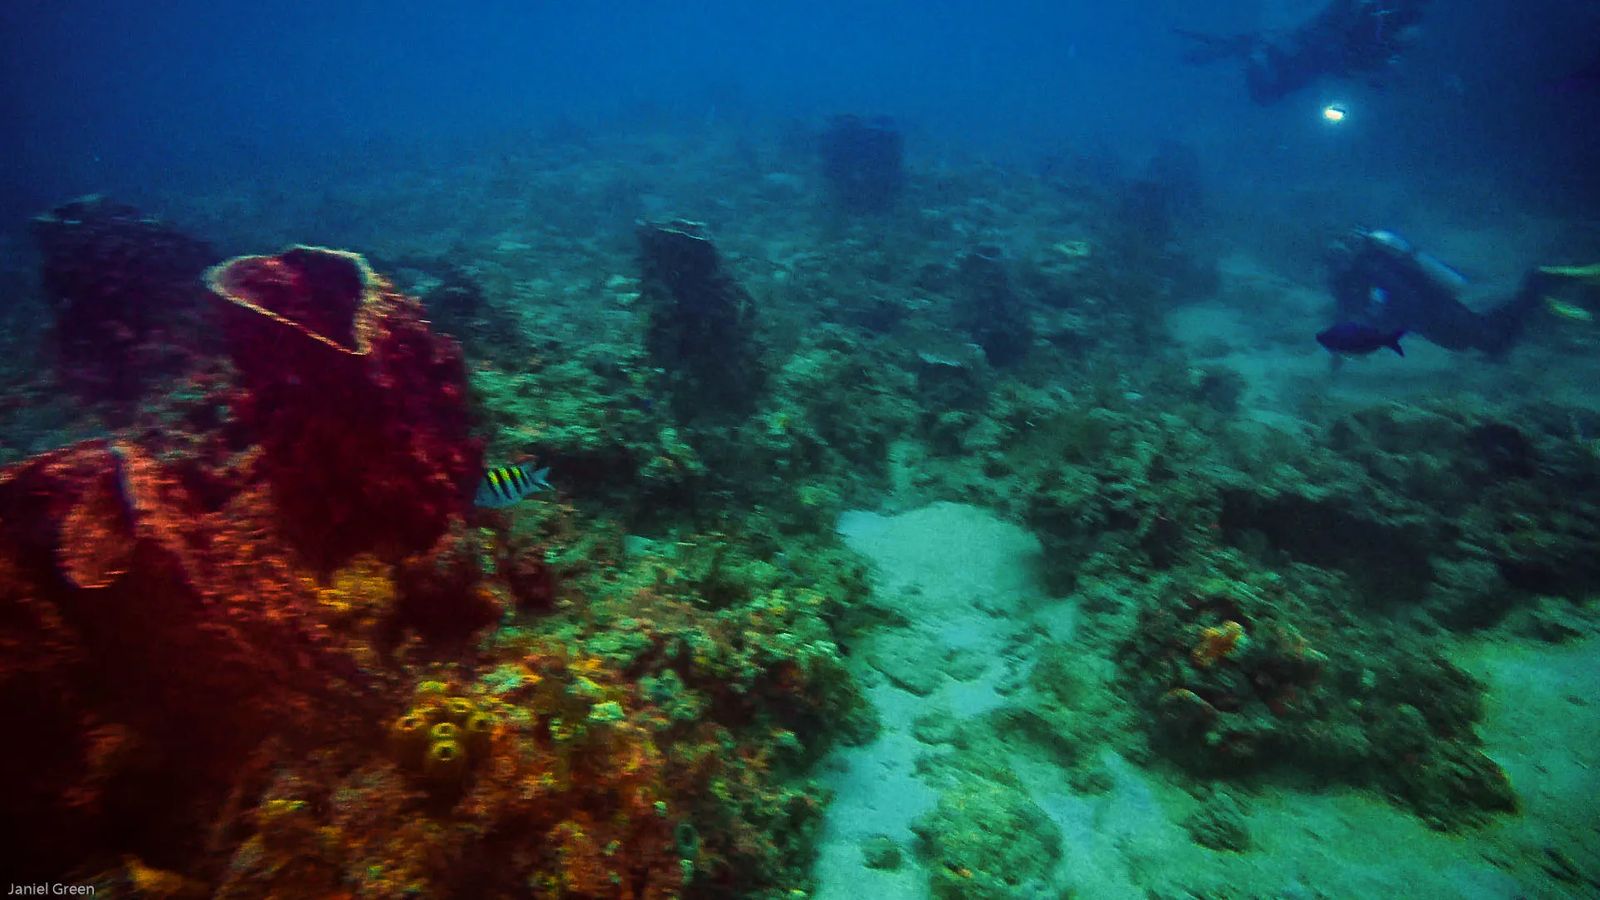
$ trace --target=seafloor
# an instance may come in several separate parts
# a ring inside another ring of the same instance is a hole
[[[1029,167],[913,148],[903,189],[886,212],[850,212],[824,184],[808,130],[781,133],[604,138],[575,131],[440,158],[392,151],[67,205],[6,236],[0,398],[0,792],[1,868],[13,882],[94,883],[97,897],[1561,897],[1600,892],[1600,408],[1596,293],[1580,285],[1502,362],[1424,344],[1334,367],[1311,339],[1329,315],[1319,258],[1361,197],[1210,192],[1194,172],[1069,158]],[[1398,184],[1371,188],[1443,257],[1470,262],[1480,294],[1508,293],[1527,265],[1600,259],[1600,227],[1550,215],[1425,202]],[[497,510],[469,507],[480,468],[528,458],[550,469],[555,490]]]

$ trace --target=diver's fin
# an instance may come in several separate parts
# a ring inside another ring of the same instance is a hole
[[[1405,355],[1403,348],[1400,343],[1400,338],[1406,334],[1406,330],[1402,329],[1393,333],[1386,345],[1386,346],[1393,350],[1399,356],[1404,357]]]
[[[1594,285],[1600,285],[1600,263],[1583,266],[1548,266],[1540,267],[1538,271],[1545,274],[1577,279],[1587,284]]]
[[[1526,274],[1518,291],[1513,297],[1481,315],[1484,336],[1478,347],[1492,357],[1503,357],[1520,338],[1531,315],[1545,305],[1546,293],[1558,291],[1561,286],[1559,279],[1570,277],[1584,278],[1591,272],[1600,284],[1600,265],[1585,267],[1542,267],[1531,270]]]
[[[1570,321],[1582,323],[1589,323],[1594,321],[1594,313],[1582,306],[1567,302],[1552,296],[1545,296],[1543,300],[1546,308],[1551,314]]]

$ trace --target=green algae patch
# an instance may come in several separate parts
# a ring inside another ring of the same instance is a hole
[[[864,864],[869,868],[888,871],[898,870],[902,866],[903,856],[899,844],[887,835],[877,834],[864,839],[861,846]]]
[[[1062,834],[1047,815],[1019,788],[967,777],[944,794],[935,808],[912,825],[918,840],[918,850],[929,871],[930,888],[934,897],[967,900],[1005,900],[1043,889],[1062,854]]]
[[[1182,821],[1182,825],[1195,843],[1213,850],[1236,852],[1244,852],[1250,849],[1251,838],[1243,807],[1235,796],[1225,791],[1216,791],[1203,798],[1199,807]]]
[[[1483,685],[1441,656],[1433,641],[1352,615],[1351,586],[1335,574],[1307,566],[1291,566],[1286,573],[1264,572],[1232,554],[1221,553],[1149,584],[1127,589],[1139,608],[1138,620],[1120,650],[1121,680],[1127,693],[1154,713],[1144,719],[1152,748],[1200,777],[1227,779],[1258,776],[1289,767],[1318,778],[1373,788],[1403,803],[1434,828],[1447,829],[1478,823],[1490,813],[1515,810],[1516,800],[1500,768],[1483,753],[1473,725],[1481,718]]]

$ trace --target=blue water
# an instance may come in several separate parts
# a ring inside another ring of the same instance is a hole
[[[0,194],[8,210],[27,214],[51,199],[97,189],[132,194],[222,179],[246,179],[303,168],[310,177],[334,161],[393,159],[395,153],[456,160],[562,122],[623,131],[779,122],[856,109],[893,115],[929,144],[1028,159],[1061,147],[1089,145],[1135,157],[1163,138],[1194,144],[1218,177],[1355,183],[1374,173],[1409,171],[1429,179],[1493,173],[1502,188],[1553,202],[1595,191],[1595,97],[1550,91],[1546,83],[1587,62],[1594,50],[1595,8],[1580,2],[1434,4],[1421,40],[1377,89],[1362,83],[1324,83],[1269,109],[1253,108],[1228,64],[1199,70],[1180,64],[1173,26],[1229,34],[1293,21],[1314,3],[796,3],[315,3],[101,2],[16,0],[0,9],[0,108],[7,126],[0,138]],[[1320,127],[1314,111],[1333,98],[1354,106],[1338,135]]]

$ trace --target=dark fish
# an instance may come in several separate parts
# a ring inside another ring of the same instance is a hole
[[[532,462],[488,469],[478,487],[474,501],[477,507],[496,509],[510,506],[539,491],[552,489],[547,480],[549,468],[534,469]]]
[[[1405,334],[1405,330],[1382,330],[1357,322],[1344,322],[1318,333],[1315,338],[1323,347],[1337,354],[1352,355],[1364,355],[1387,347],[1403,358],[1404,352],[1398,340]]]

